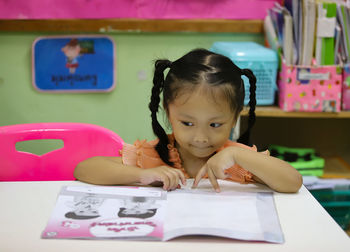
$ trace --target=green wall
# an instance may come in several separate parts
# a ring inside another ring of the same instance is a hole
[[[131,143],[136,139],[153,139],[148,105],[152,83],[153,61],[158,58],[167,58],[174,60],[181,56],[186,52],[197,47],[209,48],[214,41],[254,41],[260,43],[264,42],[261,34],[223,34],[191,33],[139,33],[135,32],[125,33],[118,33],[108,34],[114,41],[116,45],[116,72],[117,78],[116,87],[111,93],[82,93],[78,94],[40,93],[33,88],[31,82],[31,53],[33,41],[39,36],[44,36],[49,34],[17,33],[0,33],[0,126],[15,124],[39,122],[80,122],[97,124],[117,132],[125,141]],[[163,117],[159,117],[161,122]]]

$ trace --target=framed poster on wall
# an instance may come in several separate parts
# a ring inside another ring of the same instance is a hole
[[[107,36],[94,36],[70,35],[66,36],[38,37],[33,43],[32,54],[32,81],[34,88],[41,92],[110,92],[115,86],[115,45],[112,39]]]

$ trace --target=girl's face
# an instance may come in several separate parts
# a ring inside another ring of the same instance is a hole
[[[177,97],[173,103],[169,104],[168,109],[168,115],[179,150],[182,155],[186,155],[193,158],[208,158],[228,140],[231,130],[235,123],[234,114],[231,110],[227,100],[221,95],[214,96],[204,87],[200,87],[188,94],[183,94]]]

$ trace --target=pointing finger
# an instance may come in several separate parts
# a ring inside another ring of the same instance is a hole
[[[212,170],[210,169],[208,169],[208,175],[210,182],[211,183],[213,187],[216,192],[220,192],[220,188],[216,178]]]
[[[198,186],[199,181],[203,178],[207,171],[207,165],[205,164],[198,172],[196,176],[192,187],[194,188]]]

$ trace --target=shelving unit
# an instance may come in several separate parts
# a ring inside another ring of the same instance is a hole
[[[315,148],[319,155],[325,158],[326,162],[323,178],[350,178],[350,111],[343,111],[334,113],[330,112],[286,112],[275,106],[258,106],[256,109],[256,124],[253,130],[252,137],[257,145],[263,148],[267,148],[269,144],[277,144],[292,147],[306,147]],[[246,124],[246,120],[249,108],[245,107],[242,113],[243,119],[243,125]]]
[[[276,106],[265,106],[263,107],[256,107],[256,111],[255,112],[257,116],[262,117],[275,117],[282,118],[280,117],[287,118],[329,118],[335,119],[350,118],[350,111],[333,112],[288,112],[284,111],[278,107]],[[249,108],[245,107],[242,113],[242,115],[246,116],[248,114]]]
[[[307,147],[314,148],[321,157],[325,158],[325,164],[323,178],[345,178],[350,179],[350,111],[343,111],[335,113],[323,112],[316,113],[310,112],[286,112],[275,106],[258,106],[256,109],[256,124],[253,129],[252,138],[255,143],[265,148],[271,143],[292,147]],[[242,113],[243,124],[247,123],[248,108],[245,107]],[[350,236],[350,226],[345,232]]]
[[[339,119],[350,118],[350,111],[333,112],[286,112],[276,106],[260,106],[256,107],[256,115],[259,117],[267,117],[288,118],[326,118]],[[242,115],[246,116],[248,114],[249,108],[245,107],[242,113]]]

